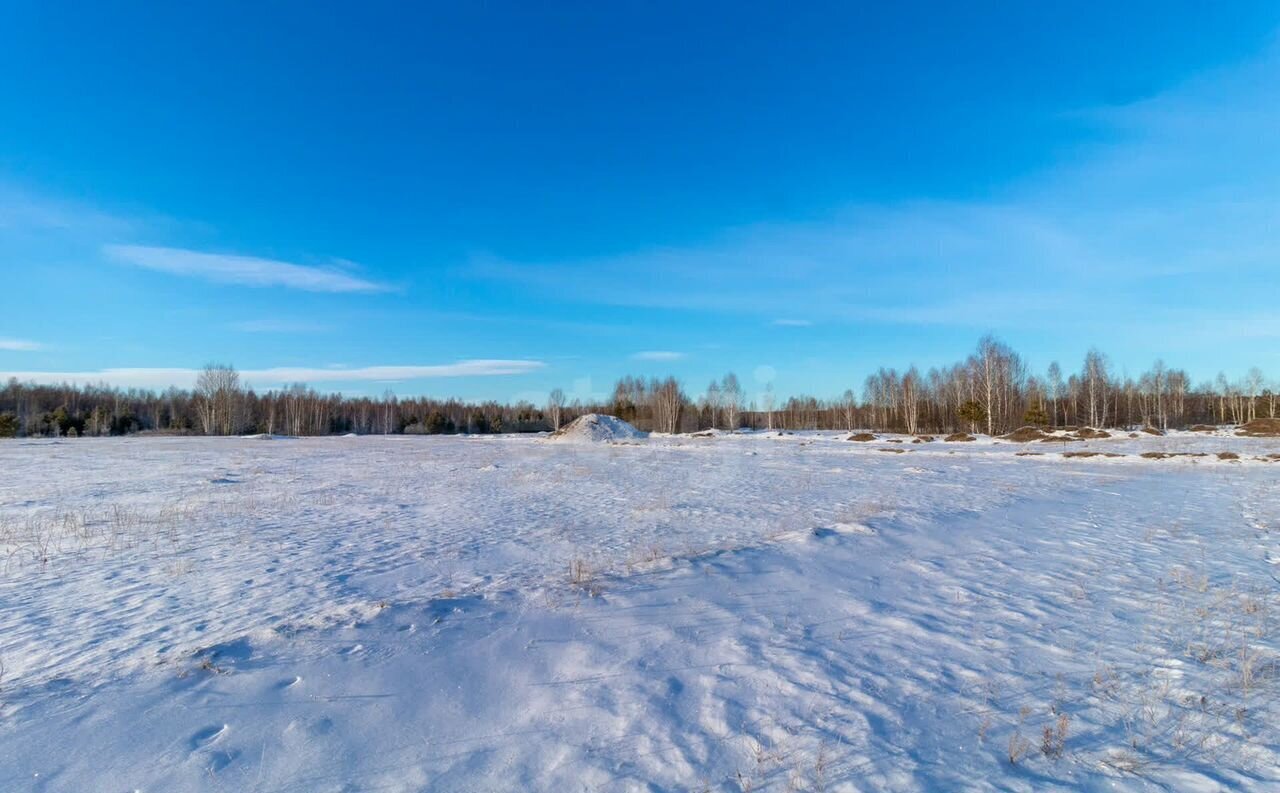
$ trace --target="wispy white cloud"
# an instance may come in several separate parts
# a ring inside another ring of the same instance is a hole
[[[318,333],[330,330],[329,326],[319,323],[302,320],[284,319],[257,319],[230,323],[229,327],[234,330],[247,333]]]
[[[779,327],[810,327],[814,324],[812,321],[803,319],[775,319],[769,324]]]
[[[419,379],[505,376],[530,374],[546,367],[545,362],[533,360],[476,359],[436,365],[377,366],[353,368],[336,368],[282,367],[240,370],[242,381],[255,387],[266,388],[297,382],[322,383],[370,381],[375,382],[396,382]],[[20,371],[0,372],[0,379],[16,378],[22,382],[57,383],[107,383],[114,386],[159,389],[170,387],[191,388],[201,370],[189,368],[108,368],[94,371]]]
[[[643,351],[635,353],[631,356],[632,360],[640,361],[659,362],[680,360],[686,357],[686,353],[675,351],[666,351],[657,350],[653,351]]]
[[[979,331],[1074,333],[1075,344],[1103,343],[1116,335],[1136,333],[1163,310],[1177,311],[1188,326],[1230,310],[1255,315],[1269,310],[1270,292],[1257,286],[1273,281],[1280,244],[1280,148],[1280,47],[1274,47],[1257,61],[1224,69],[1134,104],[1075,113],[1075,121],[1096,126],[1095,143],[1074,150],[1058,164],[979,199],[965,201],[919,200],[887,205],[856,205],[809,222],[767,223],[725,230],[699,243],[547,264],[476,259],[469,272],[585,303],[743,315],[785,326],[794,323],[771,319],[798,309],[812,323],[930,324]],[[1254,332],[1254,323],[1235,327],[1235,337]],[[628,278],[634,272],[647,272],[647,279]]]
[[[23,339],[11,338],[0,338],[0,350],[9,351],[36,351],[44,348],[43,344],[33,341]]]
[[[0,235],[26,235],[71,234],[88,236],[131,233],[138,227],[136,221],[72,201],[41,195],[8,182],[0,182]]]
[[[136,267],[183,276],[195,277],[214,282],[255,287],[282,287],[314,292],[337,293],[364,293],[388,291],[389,287],[351,274],[335,267],[315,267],[259,257],[204,252],[175,248],[121,244],[103,245],[103,253],[110,259]]]

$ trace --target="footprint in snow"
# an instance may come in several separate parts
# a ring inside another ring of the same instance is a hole
[[[813,530],[813,534],[818,537],[830,537],[838,534],[872,536],[877,534],[876,530],[863,524],[855,523],[838,522],[826,527],[818,527]]]
[[[240,753],[238,750],[227,750],[225,751],[216,751],[209,754],[205,769],[211,774],[219,773],[237,759]]]
[[[190,740],[192,750],[196,750],[214,743],[228,731],[228,725],[225,724],[206,727],[194,733]]]
[[[333,721],[325,716],[308,725],[307,729],[310,735],[317,736],[327,735],[333,731],[335,725]]]

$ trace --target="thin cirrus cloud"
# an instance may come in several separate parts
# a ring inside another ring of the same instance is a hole
[[[291,383],[398,382],[417,379],[504,376],[529,374],[545,368],[545,362],[533,360],[475,359],[435,365],[374,366],[354,368],[334,367],[320,368],[298,367],[280,367],[239,371],[242,381],[254,387],[278,386]],[[188,368],[110,368],[94,371],[41,372],[27,371],[0,372],[0,379],[14,378],[24,382],[57,383],[106,383],[114,386],[159,389],[171,387],[192,388],[201,370]]]
[[[655,350],[656,351],[643,351],[635,353],[631,356],[632,360],[641,361],[659,362],[680,360],[686,357],[684,352]]]
[[[35,351],[43,349],[44,345],[37,342],[23,339],[11,338],[0,338],[0,350],[7,351]]]
[[[110,259],[134,267],[176,275],[200,278],[211,282],[256,287],[281,287],[313,292],[336,293],[371,293],[389,291],[389,287],[331,267],[315,267],[259,257],[202,252],[176,248],[122,244],[103,245],[102,252]]]

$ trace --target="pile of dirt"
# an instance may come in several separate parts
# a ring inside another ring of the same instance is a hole
[[[850,436],[845,440],[859,442],[868,442],[877,440],[876,436],[871,433],[861,432],[863,433],[857,433]]]
[[[1006,440],[1021,443],[1025,443],[1035,441],[1040,441],[1052,437],[1039,428],[1034,426],[1024,426],[1001,437]]]
[[[946,442],[967,442],[976,441],[976,437],[967,433],[959,432],[947,436],[944,440]]]
[[[1216,427],[1209,425],[1199,424],[1191,427],[1189,431],[1196,432],[1213,432],[1218,431]]]
[[[892,453],[905,453],[907,450],[900,448],[895,448],[886,447],[882,448],[879,448],[878,451]]]
[[[1228,451],[1224,451],[1217,454],[1218,459],[1223,460],[1239,460],[1240,458],[1239,454],[1232,452]]]
[[[1108,438],[1112,435],[1104,430],[1100,430],[1088,427],[1082,427],[1074,433],[1074,437],[1083,440],[1087,440]]]
[[[1280,437],[1280,418],[1257,418],[1238,427],[1236,434],[1243,437]]]
[[[548,439],[557,442],[580,443],[606,443],[647,438],[647,433],[642,432],[629,423],[612,416],[601,414],[585,414],[550,435]]]
[[[1162,436],[1166,433],[1154,427],[1148,426],[1142,428],[1141,432],[1151,435]]]
[[[915,438],[911,443],[926,443],[934,441],[934,437],[930,435],[920,435]]]

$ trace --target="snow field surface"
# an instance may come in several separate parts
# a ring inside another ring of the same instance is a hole
[[[1066,458],[1055,443],[915,443],[904,435],[855,444],[843,433],[751,434],[560,445],[522,437],[251,439],[146,438],[0,442],[0,790],[331,791],[382,790],[1273,790],[1280,784],[1277,734],[1280,488],[1280,440],[1189,433],[1076,442],[1064,448],[1124,455]],[[1141,458],[1148,451],[1197,457]]]

